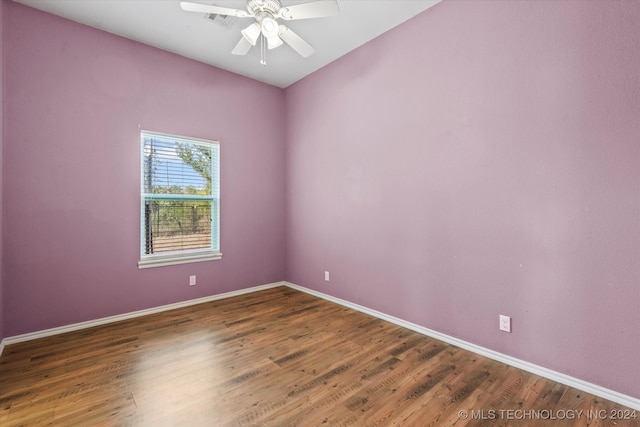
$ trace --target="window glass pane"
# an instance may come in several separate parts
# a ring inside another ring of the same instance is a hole
[[[175,139],[165,138],[154,135],[144,136],[144,192],[154,194],[179,194],[212,195],[212,171],[213,149],[211,144],[201,144],[190,142],[182,142]]]
[[[145,240],[145,254],[168,252],[197,249],[210,249],[212,244],[212,229],[211,224],[212,220],[211,211],[212,201],[158,200],[146,200],[145,205],[145,229],[147,233]]]

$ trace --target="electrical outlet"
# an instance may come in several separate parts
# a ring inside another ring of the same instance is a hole
[[[509,316],[503,315],[499,315],[499,329],[506,332],[511,332],[511,319]]]
[[[330,282],[330,276],[328,271],[325,271],[324,274],[324,280],[328,282],[329,280]]]
[[[190,275],[189,278],[189,285],[191,286],[195,286],[196,284],[196,275]]]

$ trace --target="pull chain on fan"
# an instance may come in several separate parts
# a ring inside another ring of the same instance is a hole
[[[260,64],[264,66],[266,66],[267,65],[266,60],[265,38],[262,34],[260,37],[261,49],[261,55]]]

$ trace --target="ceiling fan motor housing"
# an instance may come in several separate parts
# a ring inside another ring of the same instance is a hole
[[[247,8],[253,15],[257,17],[261,12],[265,12],[271,15],[276,15],[281,8],[281,4],[279,0],[248,0],[247,4]]]

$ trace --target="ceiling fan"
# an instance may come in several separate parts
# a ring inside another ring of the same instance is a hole
[[[260,42],[261,54],[261,64],[266,65],[265,56],[266,48],[273,49],[286,43],[304,58],[308,57],[314,53],[315,48],[290,29],[285,24],[279,24],[277,20],[281,19],[286,21],[333,16],[339,14],[339,8],[336,0],[318,0],[306,3],[283,7],[280,0],[246,0],[246,11],[214,5],[208,5],[184,1],[180,2],[181,8],[185,11],[232,16],[240,18],[255,18],[255,22],[245,28],[241,31],[242,37],[231,53],[235,55],[246,55],[253,46]]]

